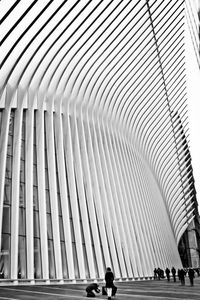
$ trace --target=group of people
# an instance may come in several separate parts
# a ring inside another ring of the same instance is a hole
[[[109,266],[106,270],[105,277],[105,286],[102,287],[102,294],[108,296],[108,300],[109,298],[110,300],[113,295],[114,297],[117,291],[117,287],[114,284],[114,275],[110,267]],[[87,298],[88,297],[95,297],[95,292],[98,293],[101,291],[99,285],[96,283],[92,283],[86,287]]]
[[[176,274],[181,283],[181,285],[185,285],[185,277],[188,273],[188,275],[190,281],[190,285],[193,286],[194,284],[195,272],[193,268],[184,269],[180,269],[176,270],[173,266],[171,270],[167,267],[165,271],[160,268],[155,268],[154,271],[154,280],[156,279],[160,280],[161,278],[165,278],[165,274],[168,281],[170,281],[170,277],[172,277],[174,282],[176,282]],[[114,297],[117,291],[117,287],[114,284],[114,275],[110,267],[109,266],[106,270],[105,277],[105,286],[102,286],[102,294],[108,296],[108,300],[109,298],[110,300],[113,295]],[[99,294],[101,290],[100,287],[97,283],[92,283],[86,287],[87,298],[88,297],[95,297],[95,292]],[[199,277],[199,269],[196,271],[198,275]]]
[[[172,274],[173,281],[176,282],[176,276],[177,274],[179,281],[180,279],[181,285],[185,285],[185,276],[188,275],[190,281],[190,285],[193,286],[194,284],[195,272],[193,268],[183,269],[184,268],[176,270],[173,266],[171,269],[171,270],[167,267],[165,270],[165,271],[160,268],[155,268],[154,271],[154,279],[156,279],[160,280],[161,278],[165,278],[164,272],[166,275],[166,277],[169,282],[170,280],[170,278]],[[197,272],[197,273],[199,277],[199,269]]]

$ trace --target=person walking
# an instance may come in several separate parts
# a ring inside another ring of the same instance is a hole
[[[160,280],[161,276],[161,270],[158,266],[157,270],[158,280]]]
[[[171,271],[174,281],[175,283],[176,281],[176,270],[173,266],[171,270]]]
[[[191,268],[189,268],[188,272],[188,276],[190,281],[190,285],[193,286],[194,284],[194,280],[195,274],[193,269]]]
[[[154,268],[154,281],[157,277],[157,270],[158,269]]]
[[[167,267],[165,271],[168,282],[170,281],[170,271],[168,267]]]
[[[114,283],[114,276],[113,272],[112,272],[110,267],[109,266],[106,270],[105,277],[106,287],[108,298],[109,299],[111,299],[112,294],[114,296],[116,292],[116,286],[115,288],[113,281]]]
[[[180,281],[180,270],[179,268],[177,272],[179,281]]]
[[[180,277],[181,285],[185,285],[185,274],[186,274],[183,268],[182,270],[181,268],[180,273]]]

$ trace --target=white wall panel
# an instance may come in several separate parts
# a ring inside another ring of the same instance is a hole
[[[65,162],[68,176],[67,178],[69,185],[69,191],[71,210],[72,210],[73,224],[75,236],[76,248],[76,253],[78,261],[78,266],[79,270],[80,278],[85,279],[86,277],[84,263],[83,252],[81,235],[80,228],[80,221],[78,208],[77,197],[77,193],[75,184],[74,163],[73,154],[72,143],[71,130],[68,112],[68,110],[66,110],[63,114],[63,128],[64,140]],[[65,104],[65,109],[67,109],[67,104]],[[69,99],[65,99],[66,102]]]
[[[103,214],[106,231],[106,236],[110,254],[110,258],[112,262],[112,266],[114,270],[116,278],[120,278],[121,276],[120,269],[114,241],[113,230],[112,232],[111,216],[109,210],[107,196],[106,188],[104,180],[104,176],[102,162],[100,157],[101,155],[97,139],[96,127],[96,123],[93,124],[92,123],[90,128],[92,131],[91,136],[92,134],[92,139],[94,155],[95,160],[98,179],[99,184],[100,188],[100,197],[102,205],[103,210]]]
[[[22,123],[23,112],[23,108],[24,92],[19,89],[17,95],[17,99],[18,105],[15,111],[14,123],[13,144],[13,154],[12,177],[12,190],[11,195],[12,199],[11,220],[11,278],[17,279],[18,273],[18,262],[19,240],[18,242],[19,236],[19,204],[20,206],[19,199],[20,177],[20,167],[21,145]]]
[[[47,211],[46,207],[45,176],[45,155],[44,150],[45,152],[44,131],[44,110],[43,105],[44,99],[44,95],[39,95],[40,99],[36,100],[41,101],[40,108],[36,113],[36,136],[37,158],[37,168],[38,190],[39,212],[39,219],[40,237],[41,249],[42,271],[42,278],[49,280],[49,266],[48,261],[49,253],[48,255],[47,232],[47,220],[46,211]]]
[[[64,139],[63,132],[64,134],[62,119],[61,104],[62,98],[61,100],[60,98],[55,100],[55,122],[54,127],[55,135],[56,151],[56,155],[58,170],[58,179],[60,188],[61,200],[61,204],[63,220],[63,224],[65,241],[66,253],[68,264],[68,266],[69,278],[74,279],[75,279],[74,267],[74,261],[72,247],[72,236],[70,228],[69,210],[68,197],[69,197],[67,187],[66,169],[64,153]]]
[[[57,194],[56,177],[55,148],[54,131],[53,108],[52,110],[54,100],[52,96],[51,99],[47,99],[47,110],[45,114],[45,121],[46,135],[47,155],[48,173],[50,193],[50,199],[51,213],[52,223],[54,252],[55,258],[55,266],[56,276],[59,280],[63,278],[62,272],[62,268],[60,242],[59,220],[58,213],[58,203]]]
[[[29,92],[28,96],[28,100],[29,106],[26,112],[26,124],[25,151],[26,155],[25,166],[25,180],[26,184],[25,188],[26,202],[26,219],[27,241],[27,255],[28,259],[27,270],[27,279],[34,279],[34,245],[33,238],[34,234],[33,229],[34,224],[33,217],[33,157],[34,123],[34,111],[33,107],[34,99],[34,93]]]
[[[0,220],[1,218],[0,227],[0,232],[2,232],[3,211],[4,193],[5,178],[6,164],[6,160],[7,148],[8,138],[10,119],[10,112],[14,95],[15,90],[13,89],[9,86],[7,86],[6,91],[6,96],[5,94],[6,100],[6,105],[2,115],[2,124],[0,134],[0,159],[1,163],[0,182]],[[1,246],[1,242],[2,236],[0,236],[0,244]]]
[[[111,261],[108,247],[108,243],[106,234],[106,230],[104,220],[103,213],[104,207],[103,209],[103,204],[101,200],[100,189],[99,185],[100,185],[97,172],[97,166],[95,162],[95,158],[92,142],[89,122],[87,117],[85,124],[85,132],[87,148],[88,155],[88,159],[90,170],[91,178],[91,182],[93,190],[95,209],[96,212],[99,231],[99,237],[101,240],[102,247],[103,251],[102,255],[105,262],[106,266],[110,266],[111,265]],[[100,260],[101,256],[97,258]]]
[[[99,272],[99,276],[102,277],[104,276],[104,271],[103,264],[102,255],[100,247],[99,233],[98,230],[95,210],[91,178],[89,166],[88,157],[85,138],[85,133],[84,131],[83,120],[81,116],[79,120],[77,118],[77,127],[80,144],[80,150],[81,160],[80,158],[83,168],[83,174],[82,172],[85,195],[85,199],[88,209],[88,221],[90,222],[91,238],[91,239],[88,239],[88,242],[92,239],[94,244],[95,253],[94,253],[96,261],[98,268],[98,273],[96,269],[96,272],[95,277]],[[88,257],[90,261],[90,256],[88,256]]]

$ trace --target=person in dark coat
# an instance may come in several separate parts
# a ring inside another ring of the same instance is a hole
[[[180,279],[180,270],[179,268],[177,272],[178,276],[179,281]]]
[[[181,269],[179,275],[180,273],[180,277],[181,285],[185,285],[185,277],[186,273],[184,269]]]
[[[190,285],[193,286],[194,284],[194,280],[195,274],[193,269],[191,268],[189,268],[188,272],[188,276],[190,281]]]
[[[157,269],[155,267],[154,272],[154,281],[157,277]]]
[[[165,271],[168,282],[170,281],[170,272],[169,268],[165,268],[167,269]]]
[[[173,266],[171,270],[174,281],[175,283],[176,281],[176,270]]]
[[[158,268],[157,269],[158,280],[160,280],[161,276],[161,270],[162,269]]]
[[[106,287],[108,298],[109,299],[111,299],[111,296],[114,296],[116,292],[117,289],[116,288],[113,282],[114,282],[114,276],[113,272],[112,272],[110,267],[109,266],[106,270],[105,277]]]
[[[100,293],[99,285],[95,283],[92,283],[86,287],[87,297],[95,297],[95,295],[94,290],[96,293]]]

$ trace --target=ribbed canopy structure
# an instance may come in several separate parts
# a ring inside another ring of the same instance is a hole
[[[190,180],[191,176],[190,157],[187,142],[187,121],[184,43],[185,10],[184,1],[152,0],[129,1],[61,0],[4,1],[0,3],[1,18],[1,40],[0,159],[0,241],[1,248],[0,269],[6,278],[14,279],[23,278],[31,280],[40,279],[47,280],[51,279],[64,280],[104,278],[105,267],[110,266],[118,279],[151,277],[155,267],[182,267],[177,247],[179,240],[192,218],[192,206]]]

